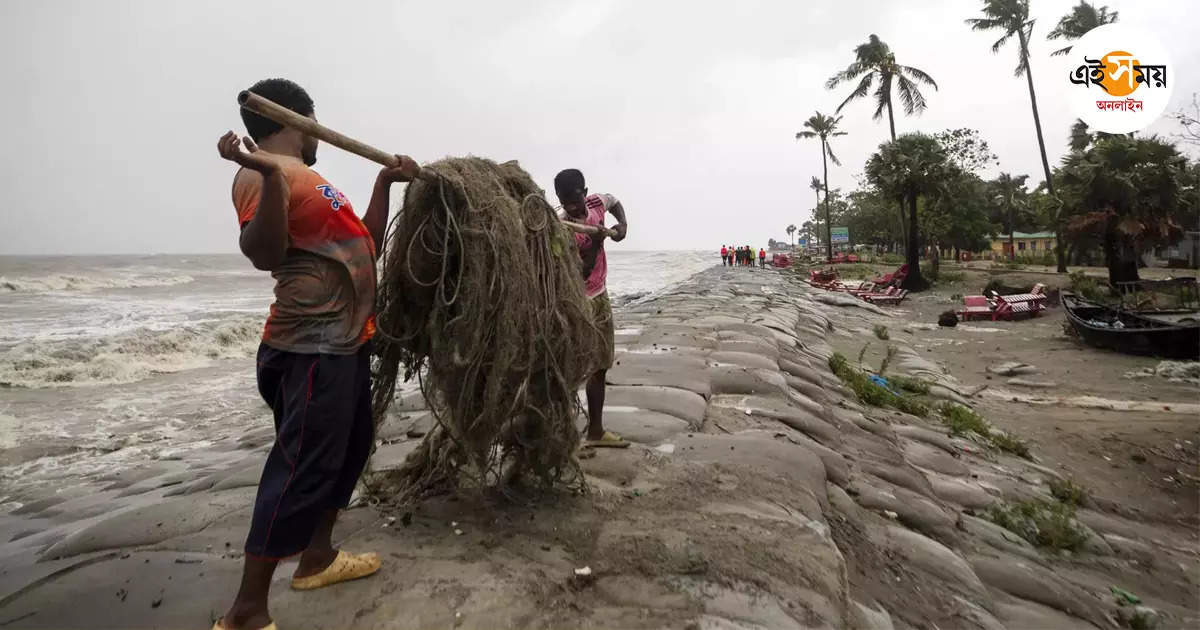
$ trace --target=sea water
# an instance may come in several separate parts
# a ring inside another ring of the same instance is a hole
[[[20,498],[71,488],[78,493],[116,471],[159,459],[181,459],[220,440],[234,440],[249,429],[270,426],[270,413],[256,391],[253,360],[272,293],[272,279],[238,255],[189,255],[181,256],[0,257],[0,514],[20,504]],[[631,252],[609,245],[609,290],[616,303],[644,297],[675,285],[717,261],[717,256],[699,252]]]

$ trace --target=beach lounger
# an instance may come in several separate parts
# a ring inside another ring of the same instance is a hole
[[[878,305],[883,304],[897,305],[903,301],[909,291],[900,289],[890,293],[880,294],[865,294],[861,296],[867,302]]]
[[[875,279],[872,281],[877,285],[899,284],[906,276],[908,271],[908,264],[903,264],[895,271]]]
[[[968,321],[976,317],[982,317],[991,319],[994,308],[993,303],[985,296],[980,295],[976,296],[964,296],[963,301],[963,308],[956,311],[956,313],[962,321]]]
[[[853,288],[848,288],[846,291],[851,294],[857,296],[867,293],[877,293],[882,291],[883,287],[877,287],[873,282],[865,281],[857,287]]]
[[[993,292],[993,296],[996,302],[996,307],[993,313],[993,320],[1003,319],[1010,320],[1020,317],[1033,317],[1045,309],[1044,301],[1047,296],[1032,294],[1020,294],[1003,296]]]

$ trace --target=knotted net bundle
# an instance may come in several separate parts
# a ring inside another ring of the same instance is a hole
[[[410,183],[402,209],[393,222],[378,289],[373,412],[379,423],[394,397],[398,380],[417,378],[437,423],[399,468],[373,477],[372,485],[388,499],[408,503],[433,493],[465,485],[487,488],[515,479],[530,479],[545,487],[583,482],[575,455],[580,440],[576,422],[580,408],[577,391],[595,366],[602,342],[581,283],[579,258],[571,233],[563,226],[531,177],[515,161],[498,164],[484,158],[448,158],[423,167],[439,176]]]

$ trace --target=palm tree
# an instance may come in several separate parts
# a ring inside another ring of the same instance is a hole
[[[1060,39],[1071,41],[1079,39],[1091,29],[1118,21],[1119,12],[1115,11],[1110,13],[1107,6],[1103,6],[1098,9],[1093,5],[1085,1],[1081,2],[1073,8],[1071,13],[1062,17],[1054,29],[1047,36],[1047,40]],[[1067,54],[1072,50],[1072,46],[1068,45],[1052,53],[1053,57]]]
[[[801,226],[801,232],[809,242],[812,238],[814,233],[814,223],[811,221],[804,221]]]
[[[797,229],[794,224],[789,224],[786,229],[786,231],[789,236],[789,240],[791,241],[793,236]],[[794,247],[794,240],[791,245]]]
[[[853,100],[866,97],[874,84],[879,82],[873,93],[876,108],[872,120],[879,120],[886,108],[892,142],[896,140],[892,95],[893,84],[898,89],[906,115],[920,114],[928,107],[918,84],[923,83],[937,89],[937,84],[931,76],[917,68],[898,64],[890,47],[875,34],[871,34],[868,41],[855,47],[855,61],[826,81],[826,89],[833,89],[843,83],[859,79],[858,85],[836,109],[837,114]],[[898,209],[901,232],[906,232],[906,219],[903,205]]]
[[[817,207],[819,208],[821,203],[821,199],[820,194],[823,188],[823,184],[821,178],[816,176],[812,176],[810,183],[810,189],[814,190],[817,200]]]
[[[937,85],[931,76],[917,68],[898,64],[890,47],[873,33],[867,42],[855,47],[856,60],[827,81],[826,88],[833,89],[842,83],[861,78],[857,86],[838,107],[835,113],[840,113],[843,108],[853,100],[867,96],[876,80],[878,84],[873,94],[876,108],[872,119],[879,120],[886,108],[892,141],[896,139],[892,97],[893,84],[899,92],[906,115],[921,114],[927,105],[917,83],[923,83],[937,89]]]
[[[795,139],[805,139],[820,138],[824,176],[823,186],[825,193],[825,207],[826,239],[827,258],[832,261],[832,251],[830,213],[828,201],[828,164],[826,158],[839,166],[840,162],[834,154],[828,140],[833,137],[847,135],[846,132],[838,131],[837,126],[842,116],[835,117],[825,116],[818,111],[803,124],[808,130],[795,133]]]
[[[1019,203],[1018,197],[1023,199],[1025,195],[1026,181],[1029,175],[1022,175],[1014,177],[1008,173],[1002,172],[992,183],[999,206],[1004,209],[1008,218],[1009,260],[1015,260],[1014,236],[1015,230],[1015,223],[1014,210]]]
[[[1019,44],[1019,61],[1015,71],[1015,76],[1024,75],[1027,79],[1028,87],[1047,191],[1051,197],[1055,197],[1051,172],[1048,162],[1029,60],[1029,41],[1034,23],[1029,17],[1029,0],[983,0],[983,17],[965,20],[974,30],[979,31],[998,29],[1005,33],[992,46],[993,53],[997,52],[1013,35],[1017,35]],[[1056,245],[1057,271],[1063,273],[1067,271],[1064,254],[1062,221],[1060,216],[1056,221]]]
[[[903,282],[903,288],[911,290],[922,290],[928,286],[921,273],[918,227],[918,198],[924,196],[928,197],[939,192],[946,182],[954,178],[956,170],[948,158],[944,149],[936,139],[924,134],[910,133],[902,135],[895,141],[882,144],[877,152],[867,162],[865,172],[869,181],[886,195],[899,200],[909,208],[909,227],[907,235],[906,262],[908,266],[908,273]]]
[[[1084,151],[1091,143],[1093,139],[1087,124],[1078,118],[1071,126],[1069,137],[1069,144],[1071,151]]]

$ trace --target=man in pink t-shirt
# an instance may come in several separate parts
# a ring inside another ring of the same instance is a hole
[[[591,446],[624,447],[629,445],[619,435],[604,430],[602,422],[606,372],[613,365],[615,350],[615,331],[610,300],[606,290],[607,261],[604,249],[605,235],[587,235],[576,233],[575,237],[582,263],[581,269],[586,295],[592,307],[594,321],[603,338],[603,348],[596,370],[585,384],[589,419],[585,444]],[[554,183],[556,193],[564,210],[564,218],[575,222],[604,227],[607,213],[611,213],[619,222],[611,229],[615,232],[611,239],[620,242],[626,237],[627,225],[623,205],[610,194],[588,194],[583,174],[578,169],[567,169],[556,175]]]

